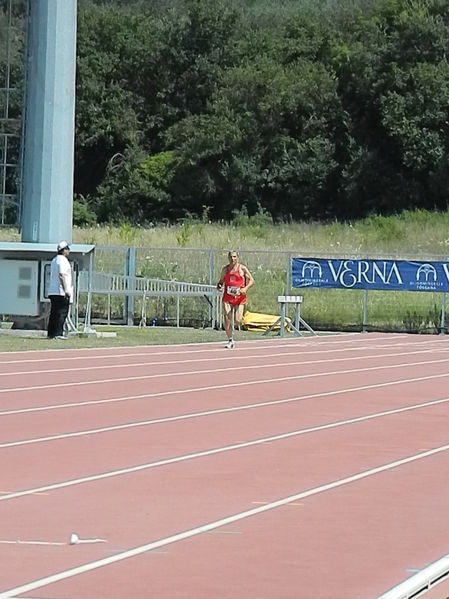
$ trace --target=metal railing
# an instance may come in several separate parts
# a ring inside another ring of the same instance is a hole
[[[378,331],[399,331],[429,333],[448,332],[445,292],[372,291],[337,289],[307,288],[300,291],[304,298],[304,318],[315,330]],[[213,287],[219,279],[222,266],[227,262],[227,250],[200,248],[170,248],[111,246],[96,245],[93,271],[134,276],[154,281],[159,280],[168,282],[185,281]],[[276,299],[279,294],[289,295],[299,292],[292,287],[291,272],[291,261],[293,257],[309,256],[310,252],[299,249],[295,251],[240,250],[240,258],[254,276],[255,284],[248,295],[247,309],[252,312],[267,314],[279,314],[279,309]],[[210,326],[212,308],[208,305],[208,312],[204,314],[205,300],[181,300],[180,320],[188,326]],[[133,299],[139,304],[138,295],[129,295],[123,303],[119,298],[124,294],[112,296],[113,312],[121,324],[130,324],[137,310],[133,305]],[[160,300],[147,301],[147,306],[153,310],[153,318],[159,325],[166,316],[174,323],[174,300],[160,296]],[[95,300],[96,317],[104,322],[106,315],[106,300]],[[319,258],[357,258],[353,255],[313,253]],[[419,254],[419,260],[447,261],[445,256]],[[409,254],[388,256],[389,259],[417,259]],[[385,259],[383,255],[374,255],[370,258]]]
[[[91,325],[92,295],[107,296],[107,323],[111,324],[111,298],[115,296],[121,298],[123,302],[136,298],[140,300],[140,316],[139,327],[147,326],[147,302],[152,298],[173,298],[176,303],[176,326],[180,327],[180,303],[183,298],[200,298],[206,300],[210,319],[210,326],[214,328],[221,322],[222,317],[221,294],[215,287],[211,285],[137,277],[112,273],[80,271],[77,283],[78,305],[80,295],[84,294],[87,296],[85,316],[85,321],[87,326]],[[134,313],[134,301],[131,307]]]

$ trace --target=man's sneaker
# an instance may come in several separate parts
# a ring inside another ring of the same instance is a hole
[[[229,339],[229,340],[225,346],[226,349],[233,349],[234,347],[234,341],[231,339]]]

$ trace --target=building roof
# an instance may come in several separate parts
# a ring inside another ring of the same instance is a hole
[[[57,254],[56,247],[58,243],[40,243],[18,242],[0,242],[0,258],[32,259],[41,258],[48,259]],[[85,256],[91,253],[95,250],[95,246],[90,244],[70,244],[70,254],[73,256]]]

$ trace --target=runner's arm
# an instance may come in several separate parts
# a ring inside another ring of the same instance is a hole
[[[220,279],[216,286],[217,290],[221,290],[223,286],[225,274],[226,274],[226,267],[225,265],[222,269]]]
[[[249,289],[253,286],[254,282],[254,280],[250,272],[247,267],[242,265],[242,270],[244,275],[245,281],[245,286],[240,289],[240,293],[245,294],[246,294]]]

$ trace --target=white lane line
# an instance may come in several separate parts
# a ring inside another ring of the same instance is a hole
[[[90,544],[107,543],[106,539],[98,538],[89,538],[83,539],[74,533],[72,534],[68,543],[66,542],[43,541],[41,540],[0,540],[0,544],[13,545],[21,545],[54,546],[79,545],[77,544]]]
[[[15,364],[51,362],[72,362],[76,360],[104,360],[114,358],[118,358],[145,357],[150,359],[161,356],[175,356],[180,355],[185,356],[186,349],[179,351],[140,352],[108,354],[100,355],[69,355],[57,356],[51,356],[43,358],[12,360],[0,360],[0,365],[7,364],[5,365]],[[272,345],[265,345],[243,348],[253,351],[265,351],[283,348],[293,349],[291,343],[279,343]],[[223,343],[220,347],[214,348],[208,347],[201,349],[188,349],[189,355],[196,354],[206,354],[216,353],[223,354]],[[346,347],[335,349],[321,350],[325,352],[359,351],[372,348],[366,345],[360,345],[358,346]],[[304,342],[294,346],[295,349],[311,351],[308,343]],[[406,347],[410,344],[402,343],[400,344],[394,344],[394,347]],[[386,348],[393,347],[392,343],[378,348]],[[241,353],[240,343],[237,349]],[[320,350],[316,350],[312,353],[316,353]],[[31,351],[26,353],[34,353]],[[429,342],[422,342],[423,344]]]
[[[390,346],[403,345],[395,343],[399,340],[410,341],[404,345],[413,346],[418,343],[427,344],[433,342],[438,343],[440,339],[429,340],[417,339],[416,335],[395,333],[396,334],[378,336],[374,334],[367,335],[359,333],[347,333],[343,334],[320,335],[300,338],[284,338],[282,342],[278,339],[268,339],[264,340],[258,339],[239,341],[239,348],[261,350],[273,347],[307,347],[310,343],[322,345],[339,345],[354,343],[354,338],[359,342],[369,345],[371,341],[386,343]],[[75,354],[100,352],[105,354],[89,355],[88,359],[107,358],[112,351],[118,351],[120,356],[133,355],[125,350],[135,350],[136,346],[111,346],[109,347],[100,347],[68,348],[64,350],[64,356],[55,357],[55,354],[61,354],[61,349],[16,350],[16,351],[0,352],[0,364],[9,362],[1,360],[2,356],[25,356],[40,354],[46,357],[28,360],[32,362],[63,360],[86,359]],[[183,343],[172,345],[155,344],[139,346],[148,350],[145,355],[151,356],[155,355],[184,354],[186,350],[177,348],[187,348],[189,352],[223,351],[223,342],[211,341],[209,342]],[[14,361],[22,364],[22,359]],[[166,350],[158,353],[158,349]],[[176,348],[170,351],[166,348]],[[198,346],[198,350],[192,349]]]
[[[0,449],[22,446],[53,441],[92,435],[166,423],[211,416],[285,404],[313,399],[369,390],[437,378],[449,377],[449,372],[439,375],[434,375],[367,385],[297,396],[276,400],[271,400],[242,405],[188,413],[174,416],[169,416],[141,421],[83,430],[40,437],[7,442],[0,444]],[[409,409],[414,409],[441,404],[449,402],[449,398],[442,398],[418,404],[413,404]]]
[[[113,354],[78,356],[51,356],[44,358],[12,360],[6,360],[0,361],[0,365],[21,364],[27,363],[36,364],[44,362],[72,362],[78,360],[109,360],[113,358],[126,358],[145,357],[149,359],[161,356],[170,356],[185,355],[187,350],[183,349],[182,351],[143,352],[136,352],[128,353],[124,352]],[[195,354],[214,353],[218,353],[223,354],[223,347],[215,348],[208,347],[203,349],[188,349],[189,355]],[[272,346],[258,347],[250,349],[261,350],[269,350]],[[290,345],[281,344],[277,347],[287,347],[291,349]],[[88,348],[79,348],[83,350]],[[301,347],[307,347],[304,345]],[[363,349],[361,347],[357,349]]]
[[[134,352],[129,352],[125,350],[135,350],[137,346],[111,346],[105,347],[64,348],[64,355],[61,357],[61,349],[32,350],[0,352],[0,364],[29,362],[66,361],[89,359],[106,359],[113,357],[139,355]],[[293,347],[304,348],[308,347],[312,344],[326,346],[349,344],[354,343],[354,337],[359,336],[359,342],[375,341],[375,337],[366,338],[357,333],[349,333],[342,335],[323,335],[299,338],[285,338],[282,342],[278,339],[266,340],[256,339],[239,341],[238,351],[253,350],[258,351],[268,350],[274,348],[289,348]],[[188,344],[160,345],[140,345],[139,348],[148,350],[141,354],[150,357],[164,355],[183,355],[187,353],[223,352],[223,341],[201,342]],[[34,356],[30,359],[2,360],[2,356]],[[402,337],[405,341],[410,336],[397,334],[388,346],[402,345],[395,342]],[[403,344],[416,346],[416,342]],[[113,350],[120,353],[110,355]],[[430,341],[419,340],[423,344]],[[386,342],[378,338],[377,341]],[[45,356],[33,358],[37,355]],[[176,348],[171,351],[167,348]],[[165,351],[154,351],[160,349]]]
[[[449,443],[427,452],[420,453],[392,462],[343,478],[280,499],[269,503],[222,518],[134,548],[112,556],[91,562],[66,570],[59,572],[5,591],[0,594],[0,599],[11,599],[22,593],[26,593],[75,576],[82,574],[146,553],[150,551],[206,533],[210,532],[224,526],[252,517],[306,498],[338,488],[416,461],[442,453],[449,450]]]
[[[268,501],[251,501],[251,504],[258,505],[265,505],[269,503]],[[304,506],[304,504],[303,503],[293,502],[288,505],[290,506]]]
[[[191,393],[196,393],[206,391],[243,387],[253,385],[263,385],[302,378],[306,375],[297,375],[289,377],[283,377],[223,384],[197,387],[159,392],[141,394],[111,398],[68,403],[62,404],[49,404],[51,405],[0,411],[0,417],[4,416],[45,411],[57,410],[78,407],[82,407],[113,403],[118,403],[128,401],[132,401],[150,398],[180,395]],[[384,383],[379,383],[380,386],[413,382],[448,377],[449,373],[443,373],[441,374],[410,378]],[[319,375],[326,376],[335,374],[335,372],[324,372]],[[363,372],[367,369],[361,369],[356,372]],[[320,398],[321,393],[315,395]],[[314,393],[311,397],[315,397]]]
[[[410,411],[425,408],[429,404],[417,404],[357,417],[279,434],[215,448],[164,459],[139,465],[87,476],[15,492],[8,495],[0,496],[0,502],[34,494],[38,492],[46,492],[54,490],[107,479],[173,464],[224,453],[261,445],[269,442],[280,441],[312,433],[333,429]],[[431,404],[446,403],[448,399],[436,400]]]
[[[38,540],[34,541],[32,540],[28,541],[16,540],[0,540],[0,544],[16,545],[31,545],[54,546],[62,546],[67,545],[67,543],[61,542],[40,541]]]
[[[23,371],[0,372],[0,377],[27,375],[37,375],[55,373],[66,373],[114,369],[121,368],[126,368],[149,367],[153,368],[161,366],[186,364],[206,362],[229,362],[230,358],[238,359],[238,361],[256,359],[269,359],[281,356],[298,356],[298,352],[289,352],[271,353],[265,356],[238,356],[229,353],[224,356],[222,351],[220,357],[208,357],[192,359],[172,360],[153,362],[149,360],[142,362],[88,366],[72,368],[59,368],[31,371],[27,370]],[[423,350],[415,353],[427,353],[432,350]],[[313,353],[317,353],[321,354],[323,352],[307,352],[308,354]],[[409,352],[405,352],[399,355],[408,355]]]
[[[207,357],[196,359],[171,360],[155,362],[150,361],[129,363],[100,365],[71,368],[59,368],[31,371],[27,370],[23,371],[0,372],[0,377],[28,375],[26,376],[44,374],[82,372],[86,371],[107,370],[122,368],[126,368],[149,367],[153,368],[161,366],[186,364],[206,362],[229,362],[230,357],[240,361],[244,360],[263,359],[271,359],[277,357],[292,356],[296,356],[300,359],[298,352],[288,352],[272,353],[262,356],[242,356],[231,353],[224,355],[221,351],[221,357]],[[330,362],[335,361],[384,357],[385,354],[374,356],[357,356],[349,358],[337,358],[325,360]],[[425,349],[413,352],[403,352],[396,354],[391,354],[391,356],[398,356],[416,354],[433,353],[433,350]],[[301,362],[307,364],[322,363],[324,360],[314,360],[316,361]],[[321,355],[328,352],[318,352],[308,351],[307,355],[315,353]],[[449,351],[449,348],[441,350],[442,351]],[[329,351],[335,353],[334,349]]]
[[[114,383],[161,378],[167,378],[193,376],[197,376],[205,374],[225,373],[230,372],[266,369],[270,368],[277,369],[281,367],[300,366],[308,365],[317,363],[322,364],[322,360],[303,362],[299,361],[258,365],[247,365],[224,368],[220,368],[191,371],[182,371],[158,374],[143,375],[86,381],[76,381],[24,387],[13,387],[0,389],[0,393],[7,393],[57,388],[76,387],[109,383]],[[354,369],[334,371],[323,373],[322,372],[295,376],[289,376],[276,379],[279,380],[288,380],[319,377],[329,375],[338,375],[379,370],[385,370],[397,368],[408,368],[416,366],[422,366],[430,364],[437,364],[449,362],[449,358],[444,359],[394,364],[358,369]],[[378,356],[369,356],[369,359],[380,357],[381,358],[390,358],[396,354],[390,355],[382,354]],[[337,359],[329,360],[329,362],[342,361],[349,361],[339,358]],[[254,380],[248,383],[253,384]],[[410,355],[407,351],[405,355]],[[351,357],[349,360],[356,359]]]
[[[51,373],[56,372],[72,372],[117,368],[127,368],[137,366],[162,366],[170,364],[186,364],[200,362],[226,361],[233,357],[240,360],[245,360],[269,358],[277,356],[300,356],[306,352],[289,351],[259,355],[244,355],[234,352],[223,355],[223,348],[212,349],[206,350],[190,350],[188,354],[207,353],[207,357],[179,360],[168,360],[157,362],[150,362],[154,357],[163,356],[186,355],[185,350],[181,352],[160,352],[156,354],[141,352],[126,354],[114,354],[110,356],[82,356],[51,358],[36,360],[12,360],[0,362],[0,367],[4,364],[16,364],[50,362],[62,362],[80,360],[106,359],[117,358],[142,357],[149,358],[144,362],[134,362],[119,364],[111,364],[92,366],[82,366],[74,368],[56,368],[32,371],[28,370],[12,372],[0,372],[0,376],[7,376]],[[312,354],[332,354],[346,352],[387,349],[402,347],[407,347],[411,344],[400,343],[393,345],[380,345],[370,346],[362,345],[333,349],[311,349],[306,344],[294,348],[305,349],[308,356]],[[437,351],[449,351],[445,344],[441,347],[426,348],[428,343],[422,342],[419,349],[395,354],[391,356],[426,353]],[[221,354],[213,358],[209,357],[212,352]],[[256,350],[263,349],[274,349],[271,347],[257,347]],[[358,359],[366,359],[370,356],[357,356]],[[384,357],[385,353],[380,356],[372,356],[370,357]],[[286,346],[289,350],[294,349],[290,346]]]
[[[151,367],[197,363],[206,362],[228,362],[231,357],[240,361],[245,360],[253,360],[271,359],[275,357],[297,356],[299,360],[304,353],[308,356],[315,354],[320,355],[359,351],[366,349],[361,347],[352,347],[350,348],[323,350],[311,350],[309,349],[305,352],[290,351],[274,353],[272,352],[267,355],[236,355],[234,352],[223,355],[222,351],[220,356],[216,357],[204,356],[206,357],[178,360],[170,360],[151,362],[152,355],[146,355],[149,359],[143,362],[139,362],[73,367],[75,368],[56,368],[31,371],[29,369],[22,371],[16,371],[0,372],[0,377],[9,377],[25,375],[35,375],[59,373],[83,372],[101,370],[108,370],[120,368]],[[414,351],[407,351],[388,354],[369,355],[363,356],[339,357],[323,360],[311,360],[300,363],[304,364],[312,364],[326,362],[357,360],[392,357],[440,352],[449,352],[447,345],[437,349],[431,348],[421,348]],[[377,346],[368,349],[383,349]],[[146,354],[135,354],[135,356],[142,356]],[[116,357],[128,357],[128,354],[124,356],[113,356]]]
[[[223,342],[202,342],[189,344],[165,345],[156,345],[139,346],[149,351],[143,352],[129,352],[125,350],[135,350],[135,346],[117,346],[97,348],[93,347],[89,348],[65,349],[63,356],[60,349],[35,350],[0,352],[0,364],[31,363],[83,360],[107,359],[117,357],[137,356],[141,355],[150,358],[165,355],[184,355],[187,351],[193,354],[198,353],[223,352]],[[282,343],[279,339],[273,340],[244,340],[240,341],[234,353],[245,351],[263,351],[282,348],[310,349],[311,344],[332,348],[326,352],[380,349],[389,349],[399,347],[416,347],[445,345],[445,339],[417,340],[416,335],[404,334],[398,334],[378,336],[355,333],[348,333],[343,335],[326,335],[314,337],[284,339]],[[22,358],[15,360],[2,360],[2,356],[20,356]],[[46,356],[29,359],[23,356],[34,356],[38,355]],[[183,348],[184,349],[168,351],[167,348]],[[359,343],[357,347],[353,346],[354,342]],[[161,348],[165,351],[153,351]],[[112,350],[120,353],[111,354]],[[349,344],[350,347],[341,347]]]
[[[13,491],[8,491],[2,490],[1,492],[0,490],[0,495],[7,495],[11,493]],[[36,493],[36,495],[48,495],[48,493]]]

